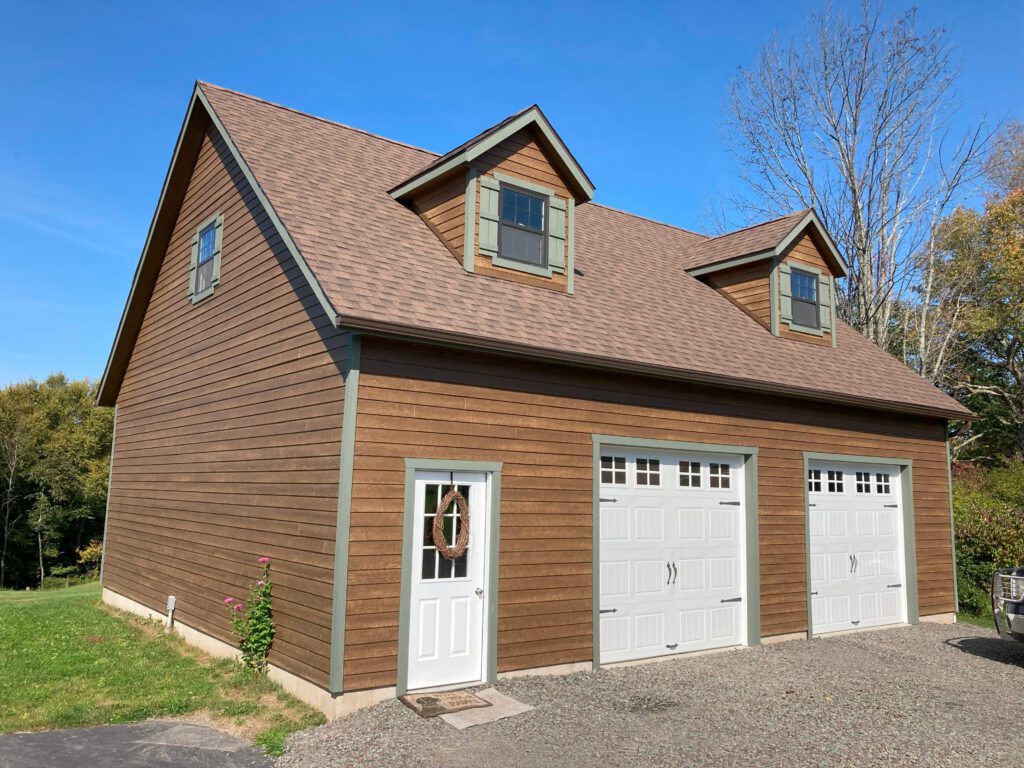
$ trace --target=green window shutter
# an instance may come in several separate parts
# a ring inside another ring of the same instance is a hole
[[[216,286],[220,280],[222,245],[224,222],[224,218],[223,214],[219,214],[216,219],[215,230],[215,248],[213,256],[214,265],[213,270],[213,275],[211,281],[211,285]]]
[[[791,269],[788,263],[781,263],[779,269],[780,313],[782,322],[792,322],[792,317]]]
[[[566,202],[556,197],[549,197],[548,246],[548,262],[553,272],[561,274],[565,272],[566,264]]]
[[[194,295],[196,278],[196,272],[198,261],[199,235],[198,230],[193,236],[191,243],[191,250],[190,265],[187,297],[190,298]]]
[[[491,258],[497,257],[498,247],[499,201],[499,182],[490,177],[484,175],[480,180],[480,228],[479,251],[482,257]]]
[[[830,330],[832,326],[832,287],[831,283],[832,279],[830,275],[820,274],[818,279],[819,317],[820,326],[822,330]]]

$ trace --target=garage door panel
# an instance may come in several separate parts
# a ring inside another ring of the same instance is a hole
[[[816,635],[856,627],[884,625],[905,620],[906,594],[902,587],[904,570],[902,518],[898,467],[860,465],[840,462],[810,463],[808,475],[811,588],[812,629]]]
[[[600,519],[600,592],[602,616],[599,624],[601,661],[605,663],[742,643],[743,618],[742,603],[723,605],[722,600],[743,597],[744,558],[741,459],[657,452],[625,452],[625,471],[611,484],[602,476]],[[645,470],[659,461],[660,477],[637,469],[640,459]],[[716,487],[711,488],[712,464]],[[678,464],[685,460],[685,472]]]

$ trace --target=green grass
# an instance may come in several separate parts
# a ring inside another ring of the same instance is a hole
[[[963,612],[957,613],[956,617],[957,623],[964,623],[986,628],[994,631],[994,620],[991,608],[988,610],[978,615]]]
[[[289,733],[324,722],[321,714],[291,697],[268,680],[252,675],[231,660],[215,660],[185,645],[179,638],[163,634],[159,625],[112,611],[100,604],[98,583],[50,591],[0,592],[0,733],[139,721],[150,718],[196,714],[225,729],[254,741],[272,754],[280,754]]]

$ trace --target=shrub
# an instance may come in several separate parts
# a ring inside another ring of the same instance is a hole
[[[103,551],[103,542],[98,539],[94,539],[86,546],[76,550],[78,558],[78,566],[82,568],[86,573],[95,573],[99,568],[102,559]]]
[[[994,571],[1003,568],[1024,565],[1024,462],[1016,461],[1007,466],[987,471],[976,468],[960,468],[955,472],[954,491],[954,516],[959,594],[961,610],[976,615],[987,613],[990,607],[989,589]]]
[[[258,561],[261,567],[261,577],[250,586],[247,603],[228,596],[222,601],[229,612],[231,624],[238,641],[238,646],[242,655],[242,662],[245,667],[261,675],[266,673],[268,655],[275,635],[275,627],[272,616],[271,603],[272,586],[270,576],[270,559],[262,556]]]

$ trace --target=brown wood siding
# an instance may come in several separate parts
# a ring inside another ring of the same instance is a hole
[[[474,165],[479,175],[492,175],[495,171],[546,187],[554,192],[556,196],[567,202],[571,198],[571,194],[552,162],[539,144],[533,128],[525,128],[499,144],[479,158]],[[567,275],[556,274],[549,278],[530,275],[523,272],[494,265],[489,258],[482,257],[479,253],[479,232],[477,223],[477,249],[474,262],[474,271],[478,274],[522,283],[536,287],[565,292],[568,284]],[[479,182],[477,182],[477,211],[479,216],[480,207],[479,196]],[[568,233],[568,216],[566,216],[566,238]]]
[[[769,273],[771,266],[770,260],[766,259],[761,261],[710,274],[707,278],[709,284],[728,298],[741,309],[767,328],[771,328],[771,297]]]
[[[782,256],[782,261],[798,268],[802,265],[809,265],[827,274],[832,273],[832,269],[825,261],[813,238],[805,232],[802,236],[798,238]],[[780,321],[779,335],[784,338],[793,339],[824,346],[832,346],[831,331],[825,330],[822,336],[818,336],[791,330],[786,323]]]
[[[323,686],[328,681],[334,550],[346,337],[331,325],[221,138],[211,128],[204,140],[119,394],[116,443],[111,484],[104,586],[161,612],[170,593],[177,597],[177,620],[232,643],[223,597],[241,597],[258,572],[257,557],[271,557],[277,633],[270,662]],[[191,240],[197,225],[216,212],[224,213],[222,277],[212,296],[195,305],[187,298]]]
[[[943,422],[934,420],[722,390],[366,338],[363,346],[354,473],[345,671],[347,689],[395,685],[405,457],[503,462],[499,567],[498,666],[503,671],[592,659],[592,433],[758,447],[762,635],[768,636],[807,630],[802,451],[911,458],[913,462],[920,610],[923,615],[953,610],[951,559]]]
[[[465,173],[461,170],[424,193],[414,201],[414,207],[428,225],[461,262],[463,254],[466,189]]]

